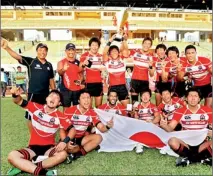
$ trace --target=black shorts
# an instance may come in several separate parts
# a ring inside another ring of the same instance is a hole
[[[202,95],[202,98],[205,98],[212,97],[212,85],[210,84],[206,84],[208,85],[198,86],[194,86],[197,87],[199,89]]]
[[[87,83],[86,86],[87,91],[89,92],[92,97],[98,97],[103,95],[103,84],[101,83]]]
[[[70,107],[72,102],[72,105],[75,105],[80,104],[78,102],[80,94],[80,90],[78,91],[64,90],[66,91],[61,91],[61,93],[63,97],[63,101],[62,103],[63,107]]]
[[[126,89],[126,85],[114,85],[116,86],[111,86],[109,89],[109,91],[113,91],[117,92],[118,97],[119,101],[120,101],[124,100],[129,99],[127,87]]]
[[[46,105],[46,96],[47,98],[48,94],[38,94],[28,93],[28,95],[27,100],[30,101],[40,104],[44,105],[45,103]],[[26,119],[31,120],[31,117],[27,111],[26,110],[25,117]]]
[[[27,148],[31,149],[36,155],[36,156],[43,155],[51,148],[55,146],[53,145],[43,145],[45,146],[39,145],[29,145]]]
[[[79,138],[74,138],[72,141],[76,144],[80,146],[81,146],[82,139],[84,138],[84,136]]]
[[[143,89],[145,89],[149,88],[149,82],[148,81],[136,80],[132,79],[131,82],[131,87],[130,92],[135,93],[141,93]]]
[[[173,87],[172,88],[173,92],[174,92],[173,96],[181,98],[185,96],[186,91],[185,86],[185,82],[184,81],[182,82],[178,82],[174,83]]]

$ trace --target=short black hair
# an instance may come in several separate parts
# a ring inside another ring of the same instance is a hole
[[[188,96],[190,92],[197,92],[200,99],[204,98],[203,97],[202,94],[198,88],[193,86],[194,87],[189,88],[186,92],[185,96],[187,97]]]
[[[113,92],[117,94],[118,97],[118,93],[114,90],[110,89],[109,90],[107,94],[108,97],[112,91]]]
[[[81,89],[79,93],[79,99],[80,101],[80,96],[85,93],[89,94],[90,98],[91,96],[91,95],[87,89]]]
[[[142,44],[146,41],[150,41],[151,43],[151,47],[153,43],[153,42],[151,38],[149,37],[145,37],[142,42]]]
[[[101,44],[101,43],[99,39],[96,37],[92,37],[89,41],[89,48],[93,42],[98,43],[99,48]]]
[[[179,57],[179,51],[177,47],[176,46],[172,46],[168,48],[166,52],[167,57],[169,52],[169,51],[173,51],[176,52],[178,57]]]
[[[47,45],[43,43],[39,43],[36,48],[36,52],[39,48],[45,48],[47,52],[48,50],[48,49]]]
[[[57,94],[59,96],[62,107],[63,105],[63,97],[60,91],[56,89],[54,89],[50,91],[49,95],[53,93]]]
[[[152,93],[151,89],[148,88],[144,88],[141,92],[141,97],[144,93],[148,92],[150,95],[151,98],[152,94]]]
[[[4,68],[1,68],[2,73],[4,70]]]
[[[110,47],[108,52],[110,55],[110,52],[114,49],[116,49],[119,53],[119,49],[118,46],[114,45],[113,45],[111,46]]]
[[[165,49],[164,50],[165,52],[167,48],[166,45],[162,44],[158,44],[155,49],[155,51],[156,53],[159,48]]]
[[[172,90],[170,86],[167,85],[169,84],[165,84],[165,86],[162,82],[161,85],[162,83],[160,90],[159,91],[162,96],[162,94],[164,91],[168,91],[171,95],[172,91]]]
[[[185,47],[185,54],[187,50],[190,49],[194,49],[196,52],[196,47],[192,45],[189,45]]]
[[[21,68],[21,66],[17,66],[17,70],[19,68]]]

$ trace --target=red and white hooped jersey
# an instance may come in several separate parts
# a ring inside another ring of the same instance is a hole
[[[154,66],[156,70],[157,76],[156,81],[159,81],[159,77],[161,76],[162,72],[162,62],[164,61],[165,62],[169,62],[169,58],[168,57],[162,60],[161,59],[157,57],[153,57],[154,65]]]
[[[47,105],[42,105],[32,102],[29,101],[25,107],[22,107],[27,110],[31,116],[32,128],[31,134],[30,137],[29,145],[55,145],[55,135],[58,129],[61,128],[67,129],[71,124],[71,121],[64,116],[64,114],[56,109],[56,110],[48,114],[45,112],[44,107]]]
[[[158,109],[154,104],[150,103],[147,107],[145,107],[141,104],[140,104],[137,106],[139,119],[142,120],[146,120],[144,121],[149,120],[153,120],[154,118],[154,113],[158,112]]]
[[[103,67],[103,62],[102,55],[98,53],[96,55],[92,55],[88,52],[85,52],[85,53],[81,55],[80,62],[84,62],[87,59],[91,61],[92,62],[92,66],[90,68],[86,67],[86,83],[98,83],[102,82],[101,73],[100,68]]]
[[[68,61],[65,57],[64,59],[60,61],[63,65],[66,63],[69,65],[68,69],[66,71],[63,75],[62,77],[63,79],[63,83],[66,88],[72,91],[77,91],[81,89],[80,85],[76,85],[75,82],[77,80],[81,80],[81,75],[79,67],[80,62],[77,60],[76,59],[72,62]]]
[[[110,103],[104,103],[106,104],[103,104],[97,108],[103,110],[104,110],[104,111],[113,113],[125,116],[127,115],[125,106],[121,105],[123,104],[117,103],[116,102],[116,106],[112,108],[109,104]]]
[[[171,100],[171,104],[166,104],[163,102],[159,104],[158,108],[159,112],[163,113],[162,112],[162,110],[166,111],[168,114],[168,119],[166,119],[170,122],[172,120],[174,112],[178,109],[184,106],[184,102],[182,101],[183,100],[177,97],[173,97]]]
[[[130,57],[133,57],[133,63],[134,65],[133,70],[132,79],[139,80],[147,81],[149,80],[148,71],[149,66],[149,62],[153,60],[153,55],[151,53],[147,54],[144,54],[140,51],[142,50],[136,49],[138,50],[131,50],[130,53]]]
[[[207,128],[208,124],[212,124],[212,110],[210,107],[204,106],[200,106],[199,104],[199,108],[196,113],[192,113],[188,107],[189,106],[183,107],[174,112],[173,120],[175,120],[181,124],[182,128],[182,130],[194,130]]]
[[[167,63],[165,67],[165,71],[169,73],[169,75],[170,75],[174,76],[175,80],[174,78],[175,83],[177,80],[176,81],[177,72],[177,68],[178,66],[174,64],[170,61],[170,62]],[[178,58],[178,59],[180,63],[181,65],[182,63],[182,71],[184,71],[186,67],[186,63],[185,58]],[[167,81],[170,82],[173,80],[171,79],[169,80]]]
[[[207,70],[212,67],[212,63],[208,58],[202,57],[197,57],[197,60],[195,64],[194,65],[190,64],[187,60],[186,65],[185,72],[189,74],[194,81],[195,86],[201,86],[206,85],[211,83],[211,73]]]
[[[125,74],[126,70],[126,65],[124,61],[120,58],[119,59],[113,60],[111,59],[106,62],[105,61],[105,65],[109,75],[109,86],[120,85],[126,84]]]
[[[88,125],[89,127],[92,123],[95,127],[100,121],[97,114],[95,113],[93,109],[90,109],[83,114],[81,112],[79,108],[79,105],[75,105],[77,106],[71,106],[73,107],[66,108],[64,113],[71,121],[76,130],[76,133],[75,138],[79,138],[84,136],[86,131],[88,127]]]

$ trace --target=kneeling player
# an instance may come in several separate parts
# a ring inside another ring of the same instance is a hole
[[[11,91],[13,98],[14,103],[19,105],[30,113],[32,118],[32,129],[29,144],[29,146],[20,150],[15,150],[11,152],[8,157],[8,161],[14,166],[17,167],[9,170],[8,175],[15,175],[23,171],[35,175],[53,175],[55,174],[53,170],[45,170],[61,163],[66,159],[67,155],[66,151],[64,150],[66,146],[66,141],[60,142],[55,148],[55,134],[59,128],[66,127],[68,126],[70,130],[66,139],[72,139],[75,134],[75,130],[76,129],[72,128],[71,122],[69,123],[61,112],[56,109],[61,103],[61,93],[57,90],[52,90],[46,99],[46,105],[42,105],[32,102],[24,100],[22,98],[20,95],[20,88],[13,88]],[[50,157],[36,164],[31,161],[33,160],[35,161],[39,155],[45,155]]]
[[[68,157],[68,162],[78,158],[79,157],[86,154],[94,149],[100,144],[102,140],[102,136],[98,134],[88,134],[87,129],[91,124],[92,123],[99,131],[104,133],[104,132],[108,131],[112,126],[113,128],[113,120],[108,121],[106,125],[102,124],[97,115],[93,110],[90,105],[91,103],[91,97],[89,93],[85,90],[81,90],[79,100],[79,105],[68,108],[65,110],[64,114],[68,116],[74,126],[76,130],[76,134],[73,140],[69,143],[67,148],[67,152],[72,154]],[[65,132],[60,134],[62,140],[63,139],[64,139],[66,135],[65,131],[63,131]]]
[[[108,93],[107,103],[104,104],[98,107],[98,108],[103,110],[107,112],[111,112],[117,114],[125,116],[127,115],[125,106],[121,105],[123,104],[118,103],[118,99],[117,92],[113,91],[114,90],[109,90]]]
[[[151,96],[151,90],[147,88],[141,92],[141,102],[136,108],[135,106],[133,117],[137,119],[147,121],[145,122],[150,122],[154,124],[158,125],[160,121],[160,115],[156,106],[150,102]],[[136,147],[136,153],[141,153],[143,152],[143,148],[142,144],[138,143]]]
[[[201,94],[198,89],[194,88],[190,88],[187,92],[186,97],[187,102],[187,106],[179,109],[175,112],[172,120],[167,126],[167,121],[162,119],[161,118],[160,126],[169,132],[174,130],[178,123],[180,123],[182,127],[182,130],[197,130],[207,128],[209,124],[210,126],[212,123],[212,111],[210,107],[200,105],[200,100]],[[200,144],[197,146],[190,146],[179,139],[174,137],[171,137],[168,142],[169,146],[173,149],[173,151],[180,155],[180,156],[184,158],[178,158],[176,162],[176,166],[186,166],[191,163],[198,162],[206,163],[207,164],[212,165],[212,142],[210,141],[204,141]],[[212,137],[212,130],[209,130],[208,136]]]

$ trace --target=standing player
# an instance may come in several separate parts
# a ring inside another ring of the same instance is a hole
[[[125,116],[127,115],[126,108],[126,107],[119,103],[118,100],[118,96],[116,91],[110,90],[108,92],[107,103],[103,104],[97,108],[104,110],[104,111],[113,113],[118,114]]]
[[[76,58],[76,48],[74,44],[70,43],[68,43],[65,48],[66,56],[67,57],[58,62],[57,71],[60,76],[61,76],[60,89],[61,92],[63,96],[63,105],[66,109],[66,107],[70,107],[72,102],[72,105],[77,105],[78,103],[79,93],[81,89],[81,83],[82,75],[81,71],[79,67],[80,63]]]
[[[26,83],[25,84],[26,80],[26,73],[24,72],[22,72],[22,70],[21,66],[18,66],[17,69],[16,76],[15,77],[16,81],[16,85],[17,87],[21,87],[21,89],[22,89],[25,94],[26,92],[26,96],[27,96]]]
[[[66,159],[67,155],[65,148],[70,139],[74,137],[76,132],[71,123],[57,108],[61,103],[62,98],[60,92],[57,90],[52,90],[47,97],[45,105],[38,104],[30,101],[23,100],[20,94],[20,88],[13,88],[11,91],[14,103],[15,103],[28,111],[32,116],[32,130],[30,136],[29,146],[25,148],[18,150],[11,151],[8,157],[8,161],[15,167],[8,171],[8,175],[16,175],[22,171],[35,175],[55,175],[53,170],[48,171],[47,169],[55,166],[61,163]],[[59,127],[61,131],[63,127],[69,129],[68,135],[55,147],[55,135]],[[36,160],[39,155],[49,156],[50,157],[36,164],[32,163],[32,160]]]
[[[91,98],[90,94],[86,90],[82,90],[80,93],[79,101],[79,105],[71,107],[66,109],[64,113],[71,121],[76,130],[76,134],[74,139],[68,145],[68,147],[67,152],[72,154],[67,158],[71,161],[74,159],[76,159],[81,156],[86,154],[94,149],[101,143],[102,139],[101,135],[97,134],[88,134],[87,131],[88,127],[92,124],[101,132],[103,133],[108,131],[109,129],[113,127],[113,119],[107,122],[107,125],[104,125],[99,119],[97,115],[91,108]],[[65,130],[63,133],[60,133],[61,139],[65,138],[66,136]]]
[[[167,49],[167,55],[169,59],[169,61],[168,63],[164,65],[163,63],[162,68],[162,78],[163,82],[169,82],[170,86],[175,94],[172,96],[176,96],[180,98],[184,96],[185,92],[185,82],[183,81],[179,81],[177,78],[177,73],[179,70],[183,70],[183,69],[185,66],[185,61],[181,58],[179,58],[179,51],[177,47],[176,46],[172,46]]]
[[[154,57],[154,67],[156,71],[156,86],[155,93],[156,105],[158,106],[162,101],[162,99],[160,93],[160,89],[165,86],[167,85],[167,83],[163,83],[162,80],[161,73],[162,75],[162,63],[165,64],[169,61],[168,57],[166,55],[166,49],[167,49],[165,45],[163,44],[158,44],[155,49],[155,54],[156,52],[157,57]]]
[[[187,61],[185,70],[178,72],[178,78],[183,81],[184,75],[188,75],[188,77],[194,81],[194,85],[199,89],[205,99],[205,105],[211,107],[212,105],[212,87],[211,83],[212,69],[212,63],[208,58],[197,56],[196,49],[193,45],[189,45],[185,48],[185,52]]]
[[[191,88],[187,91],[186,96],[187,106],[179,109],[175,111],[172,121],[168,124],[167,125],[167,120],[165,120],[161,119],[160,126],[169,132],[174,130],[178,124],[179,123],[181,124],[182,128],[182,130],[198,130],[203,129],[208,127],[208,125],[212,125],[212,109],[206,106],[201,106],[200,104],[201,98],[201,94],[199,90],[197,88],[193,87],[194,88]],[[196,146],[191,146],[185,143],[181,140],[177,138],[173,137],[169,139],[168,143],[169,145],[173,150],[174,152],[185,158],[178,158],[176,162],[176,166],[181,166],[179,165],[185,166],[191,163],[195,162],[199,162],[201,161],[207,164],[212,165],[212,142],[210,141],[204,141],[200,145]],[[209,134],[211,138],[212,136],[212,131],[210,130]]]
[[[5,39],[1,38],[1,47],[5,49],[10,55],[12,57],[17,60],[20,64],[24,65],[28,68],[29,84],[28,95],[27,97],[29,101],[35,102],[41,104],[45,104],[46,102],[46,97],[48,96],[50,87],[52,90],[56,88],[54,78],[54,74],[52,64],[46,60],[48,49],[47,45],[42,43],[39,43],[36,48],[37,53],[37,57],[35,58],[27,57],[19,55],[8,46],[8,42]],[[29,121],[27,122],[29,130],[30,132],[32,127],[31,120],[31,116],[26,111],[25,118]]]
[[[109,90],[116,92],[117,92],[118,98],[121,103],[126,107],[129,102],[128,89],[127,91],[126,84],[125,74],[126,70],[126,65],[123,59],[124,57],[128,57],[128,53],[127,55],[123,54],[125,55],[122,54],[126,52],[120,52],[118,47],[115,45],[110,46],[111,42],[114,40],[115,36],[116,35],[112,36],[107,44],[104,49],[103,54],[103,59],[105,63],[106,69],[108,71],[109,85]],[[126,42],[126,37],[125,40],[122,42],[123,48],[122,50],[128,50]]]
[[[131,85],[131,95],[132,103],[134,104],[135,101],[138,101],[138,96],[141,91],[146,88],[149,88],[149,73],[151,77],[152,76],[154,75],[154,71],[152,53],[150,53],[150,49],[152,45],[152,39],[148,37],[146,39],[145,37],[142,43],[142,49],[139,49],[130,51],[130,57],[134,58],[133,59],[133,63],[134,63],[132,76]]]
[[[94,37],[89,40],[89,44],[90,50],[81,55],[80,61],[81,63],[81,67],[85,68],[86,76],[86,81],[85,79],[86,84],[86,88],[89,92],[92,98],[91,105],[92,107],[93,98],[94,96],[95,102],[95,107],[97,107],[101,105],[102,104],[103,92],[103,86],[101,74],[101,71],[103,67],[102,55],[98,53],[101,43],[99,39],[95,37]]]
[[[133,117],[137,119],[152,123],[158,125],[160,121],[160,115],[156,106],[150,102],[150,99],[152,94],[150,89],[146,88],[147,89],[143,89],[143,91],[141,93],[141,102],[138,106],[134,108],[133,113],[134,111]],[[136,146],[136,153],[142,153],[143,151],[143,145],[139,143]]]

